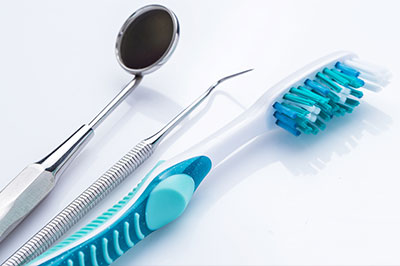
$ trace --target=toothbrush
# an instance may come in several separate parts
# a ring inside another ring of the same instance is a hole
[[[206,176],[233,152],[252,139],[268,131],[280,127],[296,136],[303,134],[315,134],[325,129],[326,123],[335,116],[341,116],[352,111],[358,104],[363,95],[361,88],[378,91],[389,81],[390,75],[387,70],[361,61],[355,54],[344,52],[337,52],[320,59],[293,74],[272,87],[250,108],[226,126],[187,151],[168,161],[160,161],[128,195],[102,215],[30,263],[30,265],[94,265],[109,265],[147,236],[179,217],[186,208],[193,194]]]

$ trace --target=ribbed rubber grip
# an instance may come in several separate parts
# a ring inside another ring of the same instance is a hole
[[[122,213],[121,217],[114,222],[107,222],[115,215],[127,204],[134,199],[135,196],[142,186],[146,178],[130,193],[106,212],[62,242],[45,253],[29,265],[42,266],[49,265],[60,266],[64,265],[73,266],[80,266],[84,265],[99,266],[109,265],[146,237],[155,230],[160,228],[179,217],[185,209],[194,191],[194,181],[190,176],[183,174],[165,177],[162,181],[158,178],[152,181],[141,195],[126,212]],[[75,245],[81,238],[85,238],[95,230],[101,227],[105,227],[105,230],[99,230],[99,232],[87,239],[82,243]],[[52,257],[52,255],[61,249],[66,249],[61,253],[57,253],[57,255]]]
[[[17,266],[22,265],[37,257],[45,251],[67,231],[74,225],[90,210],[96,205],[119,184],[145,161],[153,152],[153,146],[145,141],[143,141],[138,144],[116,163],[105,173],[62,211],[57,215],[8,259],[1,265],[6,266]]]
[[[80,266],[85,265],[100,266],[109,265],[150,234],[176,219],[184,212],[195,190],[211,169],[211,160],[205,156],[198,156],[183,161],[163,170],[157,168],[165,161],[160,161],[130,193],[109,209],[84,227],[50,249],[28,265],[43,266]],[[158,172],[153,174],[154,170]]]

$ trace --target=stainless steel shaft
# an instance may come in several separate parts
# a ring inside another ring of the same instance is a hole
[[[6,266],[12,266],[23,265],[44,252],[98,203],[137,168],[153,153],[154,147],[149,141],[145,140],[137,145],[124,156],[116,163],[94,183],[57,215],[45,226],[28,241],[8,259],[1,265]]]

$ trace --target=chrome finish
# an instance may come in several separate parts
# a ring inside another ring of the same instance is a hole
[[[180,113],[158,132],[152,136],[144,140],[137,145],[114,165],[94,183],[57,215],[9,258],[1,265],[6,266],[20,266],[32,260],[44,252],[75,224],[89,211],[118,185],[125,179],[149,157],[150,157],[157,145],[176,125],[205,100],[218,85],[229,79],[253,70],[251,69],[222,78],[210,87],[197,99]]]
[[[51,190],[55,184],[55,178],[52,173],[47,171],[39,164],[33,164],[28,166],[0,192],[0,200],[1,204],[0,209],[0,215],[1,219],[0,228],[0,240],[3,240],[23,219]]]
[[[79,153],[88,142],[93,136],[94,132],[92,128],[88,125],[84,125],[79,129],[69,138],[51,153],[43,159],[36,163],[42,166],[45,170],[49,172],[54,176],[57,182],[59,177],[72,161]]]
[[[80,129],[49,155],[37,163],[29,165],[6,186],[0,193],[0,242],[45,198],[55,185],[59,177],[63,171],[84,146],[92,136],[93,130],[84,124]]]
[[[250,69],[231,75],[227,76],[219,80],[211,86],[198,98],[190,105],[186,108],[165,126],[162,129],[152,136],[146,139],[146,141],[147,141],[153,145],[157,145],[177,124],[189,114],[200,104],[205,100],[218,85],[227,80],[237,76],[248,72],[253,70],[254,69]]]
[[[120,104],[123,100],[125,100],[128,95],[138,86],[142,79],[142,76],[137,75],[133,80],[127,84],[123,90],[101,111],[89,124],[89,125],[92,129],[96,129],[101,122]]]
[[[178,40],[179,32],[179,27],[177,19],[173,12],[164,7],[157,5],[150,5],[140,9],[131,16],[124,24],[118,35],[116,44],[117,48],[116,56],[118,61],[125,70],[135,75],[134,79],[126,85],[123,90],[87,125],[83,125],[81,128],[49,155],[37,163],[27,167],[2,190],[0,192],[0,243],[41,201],[45,198],[55,185],[59,177],[93,135],[94,131],[107,116],[138,86],[144,74],[149,73],[157,69],[165,63],[175,48]],[[149,11],[161,9],[168,12],[173,22],[173,37],[165,53],[154,63],[142,69],[130,69],[123,65],[118,48],[126,28],[141,14]]]

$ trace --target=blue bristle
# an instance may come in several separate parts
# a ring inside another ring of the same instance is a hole
[[[281,113],[277,112],[273,113],[274,117],[283,122],[289,126],[293,128],[296,128],[296,121],[292,119]]]
[[[302,133],[300,131],[295,128],[293,128],[283,122],[279,120],[277,120],[276,123],[277,125],[286,130],[292,134],[296,136],[298,136]]]
[[[273,106],[273,108],[279,112],[284,114],[290,118],[295,119],[297,116],[296,112],[295,112],[279,103],[280,102],[275,102]]]
[[[309,79],[307,79],[304,84],[308,86],[317,92],[325,96],[328,96],[330,91],[329,88],[323,86],[317,82]]]
[[[324,122],[328,122],[333,116],[342,116],[353,111],[353,109],[360,103],[353,98],[347,97],[345,103],[340,103],[340,98],[338,95],[344,86],[350,89],[350,94],[359,98],[363,96],[362,92],[353,88],[363,86],[364,82],[359,78],[360,72],[352,68],[341,62],[336,62],[335,69],[331,69],[325,68],[320,70],[314,79],[307,79],[303,82],[307,87],[302,87],[305,91],[296,90],[296,87],[288,88],[288,92],[282,95],[283,103],[275,102],[273,108],[277,111],[272,115],[277,119],[276,124],[297,137],[302,133],[306,133],[317,134],[320,130],[324,130],[325,126]],[[311,122],[307,117],[311,117],[317,115],[315,122]],[[323,70],[334,78],[331,78],[322,74]],[[319,97],[329,99],[329,101],[318,101]],[[315,93],[311,93],[307,94],[307,89]],[[314,111],[319,108],[319,112]]]
[[[353,77],[358,77],[360,74],[360,72],[340,62],[337,62],[335,65],[335,67],[344,73],[348,75],[355,76]]]

